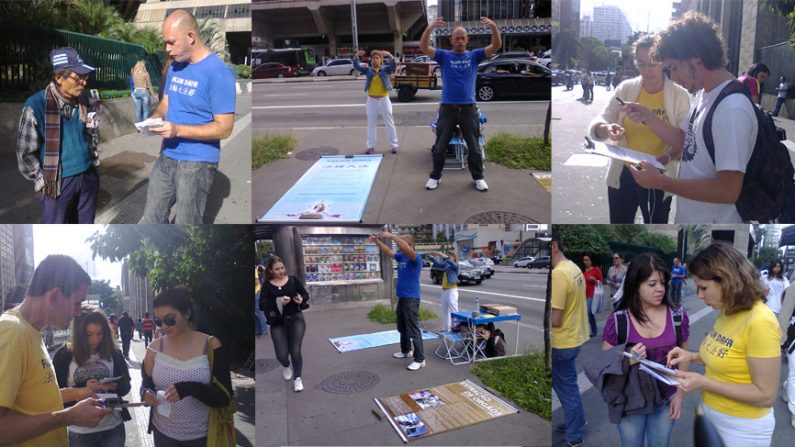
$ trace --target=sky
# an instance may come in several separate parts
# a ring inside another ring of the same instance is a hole
[[[581,17],[587,15],[593,18],[593,6],[616,6],[620,8],[626,16],[633,31],[643,31],[656,32],[666,28],[671,19],[672,8],[673,0],[658,0],[650,1],[628,0],[581,0]]]
[[[110,284],[114,289],[116,285],[121,285],[121,263],[111,263],[99,257],[92,261],[92,254],[89,243],[84,242],[97,231],[104,231],[104,226],[100,225],[33,225],[34,263],[34,268],[49,254],[64,254],[72,257],[88,272],[92,279],[101,280],[110,280]]]

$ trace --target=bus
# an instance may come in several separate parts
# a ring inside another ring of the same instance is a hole
[[[295,71],[302,75],[309,75],[315,67],[315,62],[314,50],[310,48],[288,48],[284,49],[276,49],[252,50],[252,69],[263,63],[270,62],[278,62],[290,67]]]

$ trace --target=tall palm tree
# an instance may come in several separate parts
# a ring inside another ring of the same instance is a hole
[[[216,19],[207,18],[198,21],[200,36],[205,45],[217,54],[219,58],[225,61],[228,61],[230,57],[228,49],[228,43],[225,38],[224,30]]]

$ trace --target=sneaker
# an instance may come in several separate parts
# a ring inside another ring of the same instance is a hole
[[[585,445],[584,438],[574,441],[565,441],[564,445],[568,447],[576,447],[583,446]]]
[[[556,432],[565,433],[565,423],[559,423],[554,426],[554,429]],[[588,421],[585,421],[583,427],[585,427],[588,425]]]
[[[426,183],[425,188],[428,190],[433,190],[437,188],[439,183],[439,180],[429,178],[427,182]]]
[[[303,391],[304,388],[302,383],[302,379],[299,377],[294,380],[294,392],[299,392]]]
[[[415,371],[426,366],[426,362],[425,361],[419,362],[414,361],[406,367],[410,370]]]
[[[365,153],[366,154],[372,154],[374,152],[374,148],[368,148]]]
[[[391,152],[392,150],[392,154],[397,154],[399,149],[399,147],[397,146],[393,147],[392,146]]]
[[[292,370],[290,366],[283,368],[283,376],[284,380],[288,381],[291,380],[292,376]]]
[[[413,356],[413,351],[409,351],[408,353],[398,352],[394,353],[393,356],[395,358],[409,358]]]
[[[475,181],[475,187],[480,191],[488,191],[488,186],[484,179],[480,179]]]
[[[794,429],[795,427],[795,414],[792,414],[791,417],[791,425]]]

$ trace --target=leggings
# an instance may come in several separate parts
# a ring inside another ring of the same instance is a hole
[[[297,313],[289,319],[289,321],[283,324],[272,325],[270,329],[272,339],[277,359],[283,367],[289,367],[292,359],[293,371],[294,378],[302,377],[302,360],[301,347],[306,328],[306,324],[301,313]]]

